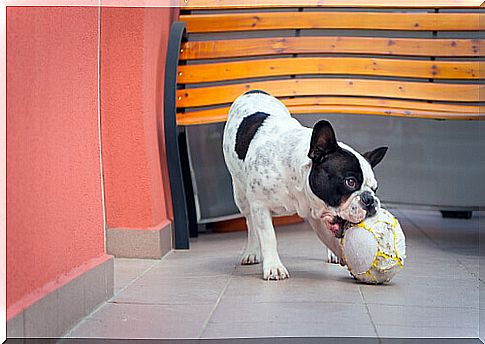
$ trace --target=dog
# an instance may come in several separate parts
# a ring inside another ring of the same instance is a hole
[[[289,274],[279,257],[272,217],[296,214],[306,219],[327,249],[329,262],[346,265],[339,241],[348,225],[358,223],[367,217],[375,215],[381,204],[375,193],[379,187],[372,169],[383,159],[388,147],[380,147],[362,155],[344,143],[337,142],[334,130],[329,121],[321,120],[311,128],[304,127],[293,117],[283,103],[264,91],[254,90],[245,93],[235,100],[229,111],[223,135],[223,151],[226,164],[231,175],[235,202],[241,213],[246,219],[248,230],[248,241],[241,260],[242,265],[257,264],[262,261],[263,278],[269,280],[280,280],[288,278]]]

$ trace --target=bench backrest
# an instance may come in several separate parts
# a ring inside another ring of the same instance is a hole
[[[343,8],[337,1],[334,7],[320,7],[319,1],[282,1],[266,1],[263,7],[256,6],[254,1],[237,1],[238,5],[232,5],[230,0],[182,0],[180,21],[186,24],[186,33],[180,48],[176,95],[177,125],[190,125],[225,121],[230,104],[241,94],[252,89],[261,89],[281,99],[294,114],[323,113],[361,114],[446,119],[479,119],[480,86],[479,78],[484,69],[480,67],[479,61],[483,40],[478,39],[479,21],[478,8],[459,9],[428,3],[413,2],[413,8],[377,2],[362,4],[356,1],[352,8]],[[460,7],[461,3],[455,1],[453,6]]]

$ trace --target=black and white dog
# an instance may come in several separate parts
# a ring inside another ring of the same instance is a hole
[[[246,219],[248,228],[248,242],[240,264],[258,264],[262,257],[264,279],[278,280],[288,278],[289,274],[279,258],[275,234],[272,222],[272,215],[285,215],[296,214],[307,219],[313,229],[327,248],[330,262],[345,264],[338,237],[342,236],[345,226],[349,223],[358,223],[366,217],[375,214],[381,204],[375,195],[377,184],[372,168],[382,160],[388,148],[382,147],[361,155],[350,147],[336,140],[334,131],[329,122],[322,120],[315,124],[313,129],[302,126],[279,100],[262,91],[249,91],[238,98],[232,105],[224,131],[223,146],[225,161],[232,177],[235,202]]]

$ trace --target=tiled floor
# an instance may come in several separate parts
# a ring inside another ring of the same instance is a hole
[[[407,264],[388,286],[360,285],[350,278],[345,268],[325,263],[321,245],[306,223],[277,228],[280,255],[291,276],[289,280],[275,282],[262,280],[261,266],[240,266],[237,261],[244,245],[245,233],[205,234],[194,240],[190,250],[173,252],[161,260],[138,260],[116,259],[115,264],[115,296],[74,328],[68,337],[127,338],[204,338],[301,336],[422,337],[478,337],[478,215],[470,220],[442,219],[439,212],[403,210],[392,209],[393,213],[399,218],[407,238]]]

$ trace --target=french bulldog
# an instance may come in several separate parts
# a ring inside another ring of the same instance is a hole
[[[384,157],[388,147],[381,147],[361,155],[346,144],[337,141],[334,129],[328,121],[320,120],[311,128],[304,127],[293,117],[282,102],[265,92],[253,90],[245,93],[235,100],[230,109],[223,136],[223,148],[224,158],[232,179],[235,203],[246,220],[248,229],[248,241],[240,263],[245,265],[262,263],[264,280],[280,280],[288,278],[289,274],[279,257],[272,217],[295,214],[306,219],[327,249],[329,262],[346,265],[339,241],[348,225],[358,223],[367,217],[375,215],[381,204],[375,193],[378,186],[373,169]]]

